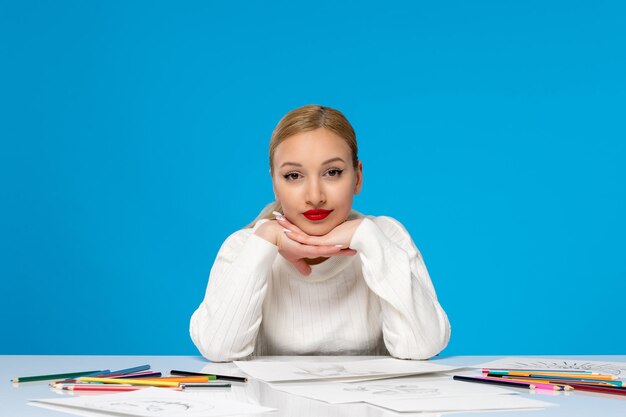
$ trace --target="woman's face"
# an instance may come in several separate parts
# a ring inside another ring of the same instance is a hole
[[[346,220],[350,212],[354,195],[360,192],[362,180],[362,169],[361,162],[354,169],[350,148],[343,139],[331,131],[324,128],[320,128],[316,130],[297,134],[286,139],[276,148],[273,160],[273,184],[276,200],[281,203],[284,215],[287,219],[309,235],[318,236],[324,235]]]

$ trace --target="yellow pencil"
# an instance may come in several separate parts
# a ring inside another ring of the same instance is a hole
[[[142,385],[162,387],[178,387],[180,382],[172,381],[158,381],[154,380],[148,381],[141,379],[108,378],[85,377],[76,379],[81,382],[96,382],[108,384],[119,384]]]

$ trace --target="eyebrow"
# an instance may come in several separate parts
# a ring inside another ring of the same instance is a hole
[[[339,161],[346,163],[345,162],[342,158],[338,157],[337,157],[326,160],[321,164],[324,165],[334,162]],[[291,166],[302,167],[302,164],[301,164],[294,162],[285,162],[279,167],[281,168],[288,165]]]

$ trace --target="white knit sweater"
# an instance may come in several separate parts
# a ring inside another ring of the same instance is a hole
[[[229,237],[221,247],[211,271],[205,298],[191,318],[190,329],[191,338],[201,353],[211,361],[232,361],[255,355],[390,355],[405,359],[425,359],[436,355],[447,345],[450,335],[450,326],[446,315],[438,301],[430,278],[421,256],[404,227],[393,218],[366,216],[355,232],[349,248],[357,250],[357,255],[350,257],[332,257],[318,265],[313,265],[311,275],[303,276],[279,254],[276,246],[253,233],[265,220],[258,221],[253,228],[240,230]],[[365,217],[353,211],[349,219]]]

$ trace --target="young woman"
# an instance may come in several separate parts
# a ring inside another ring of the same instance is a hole
[[[203,356],[212,361],[232,361],[255,355],[389,355],[405,359],[426,359],[439,353],[448,343],[450,332],[448,318],[439,303],[421,255],[403,225],[389,217],[365,216],[352,210],[353,195],[360,193],[362,182],[362,163],[358,160],[356,138],[352,126],[339,111],[324,106],[310,105],[293,110],[281,119],[272,135],[270,143],[270,169],[276,202],[264,210],[252,225],[231,235],[222,245],[211,271],[205,298],[191,318],[190,335]]]

